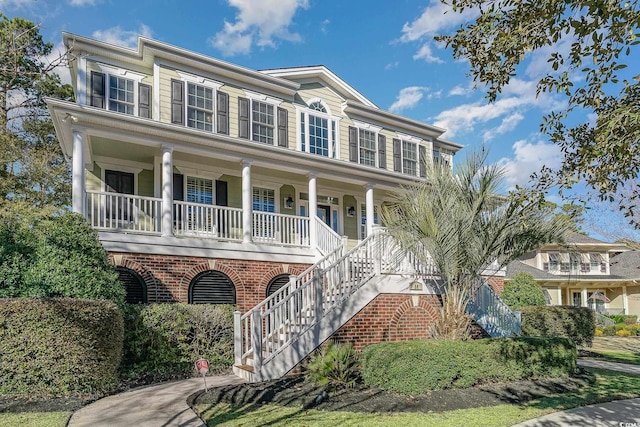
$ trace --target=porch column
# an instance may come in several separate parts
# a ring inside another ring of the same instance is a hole
[[[583,287],[581,291],[581,297],[582,307],[588,307],[587,296],[587,288],[585,287]]]
[[[162,236],[173,236],[173,175],[172,154],[173,148],[169,146],[164,146],[162,149],[162,221],[161,226]]]
[[[85,167],[84,144],[84,139],[82,133],[74,129],[73,134],[72,157],[72,211],[84,215],[85,213]]]
[[[374,186],[371,184],[367,184],[365,188],[366,190],[365,196],[366,210],[366,222],[367,236],[372,235],[374,223],[374,193],[373,195]]]
[[[626,286],[622,286],[622,294],[623,310],[623,314],[627,315],[628,313],[629,315],[628,306],[628,301],[627,286],[625,285]]]
[[[316,222],[317,210],[317,179],[315,174],[308,174],[308,194],[309,216],[310,244],[311,248],[317,248],[317,226]]]
[[[251,163],[248,161],[242,161],[242,197],[243,219],[243,243],[252,243],[252,193],[251,170]]]
[[[562,287],[558,287],[558,294],[559,298],[558,305],[563,305],[563,291]]]

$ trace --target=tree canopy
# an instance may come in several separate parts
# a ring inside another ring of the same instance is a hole
[[[0,221],[12,220],[16,221],[27,220],[57,212],[70,204],[70,172],[56,138],[51,119],[45,103],[45,96],[72,99],[72,87],[62,84],[59,76],[53,72],[54,68],[62,63],[64,58],[52,58],[53,44],[43,40],[39,32],[39,27],[30,21],[18,17],[10,19],[0,14]]]
[[[538,82],[537,91],[564,94],[567,106],[559,111],[553,111],[542,118],[541,131],[560,147],[564,157],[560,170],[544,169],[538,176],[542,189],[557,185],[562,189],[569,189],[578,182],[583,182],[597,194],[600,199],[614,201],[616,193],[630,180],[636,180],[640,169],[640,76],[635,69],[629,70],[626,63],[638,42],[638,30],[640,26],[640,2],[636,0],[620,1],[602,0],[441,0],[452,7],[453,14],[473,10],[478,13],[475,21],[465,24],[454,33],[436,37],[453,49],[454,58],[469,60],[470,73],[477,85],[486,86],[488,101],[494,102],[502,90],[519,71],[518,67],[533,52],[548,55],[548,71]],[[632,224],[640,226],[634,209],[640,199],[640,191],[622,201],[621,207]]]

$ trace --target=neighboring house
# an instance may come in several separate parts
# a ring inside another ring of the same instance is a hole
[[[374,231],[380,208],[400,186],[424,180],[428,162],[451,164],[461,145],[442,139],[443,129],[382,110],[323,65],[255,71],[146,38],[139,38],[137,49],[125,48],[65,32],[62,38],[68,51],[76,102],[47,100],[61,148],[73,164],[73,211],[83,214],[95,229],[126,287],[128,302],[236,303],[236,372],[251,380],[281,376],[330,336],[364,345],[370,342],[428,338],[428,325],[438,314],[440,300],[426,279],[434,277],[433,266],[419,265],[415,259],[399,258],[389,235]]]
[[[507,266],[506,283],[516,274],[522,272],[531,274],[544,289],[548,304],[555,305],[568,305],[590,307],[603,314],[640,314],[640,251],[629,251],[625,244],[604,242],[578,233],[571,233],[567,239],[567,245],[547,245],[514,261]]]

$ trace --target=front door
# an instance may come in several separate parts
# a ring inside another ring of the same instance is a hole
[[[330,206],[322,205],[318,205],[317,208],[317,215],[323,222],[329,226],[331,226],[331,208]]]

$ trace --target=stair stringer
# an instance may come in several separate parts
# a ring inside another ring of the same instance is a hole
[[[259,373],[249,373],[251,378],[246,378],[247,371],[243,372],[243,377],[250,381],[263,381],[282,377],[290,371],[324,342],[379,295],[383,293],[407,293],[411,282],[415,281],[415,278],[402,276],[397,274],[384,274],[375,276],[342,302],[328,312],[315,324],[304,332],[288,346],[280,351],[278,355],[262,366]]]

